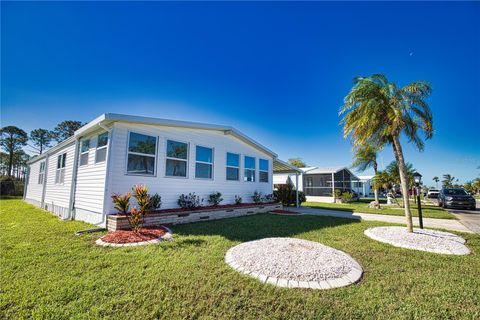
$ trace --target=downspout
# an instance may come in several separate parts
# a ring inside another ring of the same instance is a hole
[[[107,156],[106,163],[105,174],[104,197],[102,213],[105,217],[105,227],[107,223],[106,218],[107,212],[107,202],[109,198],[109,193],[108,195],[110,184],[110,173],[112,154],[112,149],[111,151],[114,131],[114,127],[109,128],[100,123],[99,124],[100,127],[108,132]]]
[[[30,171],[30,164],[27,169],[25,178],[24,182],[23,199],[24,200],[26,199],[27,187],[29,181]]]
[[[73,165],[72,180],[70,194],[69,206],[68,211],[68,215],[67,219],[73,220],[75,217],[74,209],[75,203],[76,181],[77,183],[78,162],[78,157],[80,146],[80,142],[79,138],[76,138],[75,143],[75,148]]]
[[[45,209],[45,200],[47,184],[48,171],[49,159],[49,153],[47,153],[45,162],[44,177],[42,192],[41,204],[41,208],[44,209]]]

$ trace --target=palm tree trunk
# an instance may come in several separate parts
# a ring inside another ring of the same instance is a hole
[[[404,160],[402,148],[399,140],[399,136],[393,136],[393,149],[398,165],[401,184],[402,194],[404,205],[406,220],[407,228],[408,232],[413,232],[413,226],[412,217],[410,209],[409,198],[408,189],[409,191],[408,184],[406,170],[405,160]]]

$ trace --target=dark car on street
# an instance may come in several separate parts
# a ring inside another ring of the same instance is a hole
[[[462,188],[444,188],[440,190],[438,197],[438,205],[444,208],[465,208],[475,210],[476,206],[476,200]]]

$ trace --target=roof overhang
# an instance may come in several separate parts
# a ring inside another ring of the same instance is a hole
[[[273,164],[273,172],[274,174],[291,173],[295,173],[302,174],[303,172],[302,170],[290,164],[279,159],[275,158]]]

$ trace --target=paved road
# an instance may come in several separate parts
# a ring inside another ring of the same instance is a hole
[[[456,216],[457,219],[465,226],[472,231],[476,233],[480,233],[480,202],[478,199],[477,201],[476,210],[453,209],[445,209],[447,210]]]
[[[284,209],[298,212],[303,214],[325,216],[330,216],[344,218],[363,220],[381,221],[385,222],[401,224],[405,224],[405,216],[397,216],[378,214],[370,214],[354,212],[354,213],[342,211],[322,209],[303,207],[300,208],[284,208]],[[470,233],[475,232],[458,220],[452,219],[444,219],[424,218],[423,220],[425,228],[435,228]],[[418,218],[414,217],[413,222],[415,226],[419,226]]]

